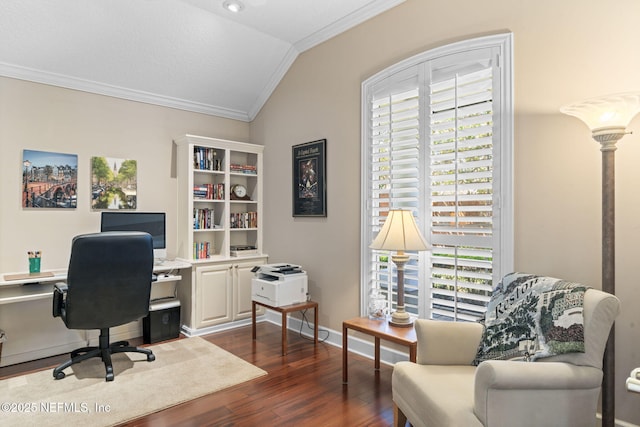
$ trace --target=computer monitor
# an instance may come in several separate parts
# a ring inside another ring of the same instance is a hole
[[[152,237],[154,253],[154,257],[156,264],[163,261],[167,258],[166,243],[166,214],[163,212],[126,212],[118,211],[116,212],[104,211],[101,216],[101,232],[114,231],[139,231],[149,233]]]

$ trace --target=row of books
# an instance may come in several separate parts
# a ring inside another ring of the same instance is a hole
[[[193,189],[193,193],[194,199],[219,200],[224,200],[224,186],[223,182],[218,184],[204,184],[194,185]]]
[[[214,215],[214,209],[202,208],[194,208],[193,213],[194,225],[193,223],[194,230],[205,229],[211,229],[215,228]]]
[[[193,259],[205,259],[209,258],[213,252],[213,247],[211,242],[206,241],[204,242],[194,242],[193,253]]]
[[[257,228],[258,224],[257,219],[257,212],[244,212],[240,213],[231,213],[230,224],[230,228],[234,229],[243,228]]]
[[[253,175],[257,174],[257,170],[256,166],[252,165],[231,164],[230,167],[230,171],[234,173],[255,174]]]
[[[222,171],[222,160],[218,158],[216,150],[212,148],[206,147],[194,147],[194,169],[203,170]]]

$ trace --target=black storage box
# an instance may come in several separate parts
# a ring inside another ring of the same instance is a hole
[[[153,343],[178,337],[180,330],[180,301],[176,299],[160,301],[151,303],[148,315],[143,318],[143,340],[145,344]]]

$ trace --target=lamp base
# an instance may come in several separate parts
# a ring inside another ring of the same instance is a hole
[[[408,313],[404,311],[404,307],[398,307],[397,311],[393,312],[389,322],[390,325],[400,327],[413,327],[413,320]]]

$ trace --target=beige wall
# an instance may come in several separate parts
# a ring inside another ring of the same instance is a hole
[[[0,78],[0,169],[2,173],[0,184],[0,273],[26,271],[27,250],[43,250],[42,269],[67,268],[71,238],[76,234],[99,231],[100,213],[90,209],[90,157],[97,156],[133,159],[138,160],[138,211],[167,211],[168,257],[175,257],[176,235],[176,179],[172,171],[173,151],[172,139],[182,134],[191,133],[247,141],[250,127],[247,123],[75,91],[12,79]],[[60,152],[78,155],[78,208],[42,211],[20,208],[22,149]]]
[[[506,31],[514,32],[515,88],[515,269],[560,277],[600,287],[600,151],[585,125],[576,119],[559,113],[560,106],[583,98],[640,89],[640,58],[638,54],[640,3],[636,0],[597,1],[593,0],[484,1],[462,0],[411,0],[301,55],[250,127],[252,141],[265,144],[265,245],[271,261],[300,263],[309,273],[311,297],[320,302],[320,324],[340,331],[342,320],[359,315],[360,157],[360,85],[363,80],[390,65],[416,53],[457,40]],[[632,368],[640,366],[640,312],[633,305],[640,303],[640,288],[635,257],[640,236],[640,204],[635,187],[640,179],[640,116],[629,127],[637,132],[622,139],[617,154],[617,291],[624,309],[617,323],[617,417],[640,425],[639,395],[624,391],[624,380]],[[328,193],[328,218],[293,218],[291,214],[291,145],[327,137]]]

